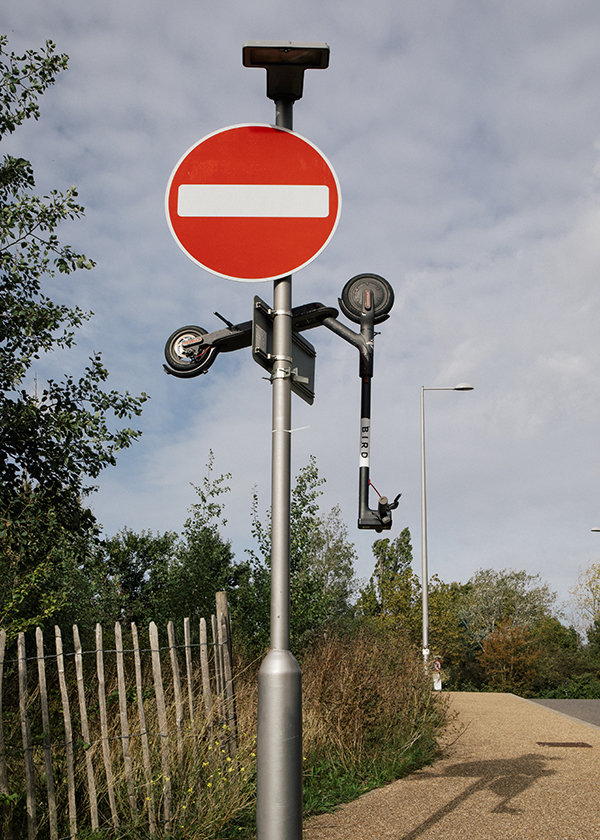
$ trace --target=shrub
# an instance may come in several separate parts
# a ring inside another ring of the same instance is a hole
[[[442,697],[433,695],[421,662],[403,634],[392,631],[363,630],[353,637],[332,636],[316,643],[303,660],[304,684],[305,809],[308,814],[325,811],[368,790],[397,778],[431,761],[435,752],[435,736],[445,719],[445,703]]]
[[[591,673],[585,673],[563,681],[560,685],[553,689],[540,693],[539,696],[545,699],[600,699],[600,680],[597,674]]]

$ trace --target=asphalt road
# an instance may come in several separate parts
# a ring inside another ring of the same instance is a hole
[[[600,727],[600,699],[535,699],[533,702],[540,704],[569,717]]]

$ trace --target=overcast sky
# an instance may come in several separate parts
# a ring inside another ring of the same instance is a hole
[[[102,351],[112,387],[151,394],[139,424],[144,436],[102,479],[92,505],[109,535],[125,526],[156,531],[181,528],[211,448],[217,473],[232,472],[227,533],[240,560],[250,542],[250,504],[255,486],[266,509],[270,494],[271,392],[248,349],[219,357],[207,376],[181,381],[162,373],[163,347],[168,334],[185,323],[218,329],[215,309],[234,322],[250,319],[254,294],[272,302],[272,283],[238,283],[211,275],[187,259],[171,237],[163,212],[164,192],[172,169],[185,151],[205,135],[232,124],[274,122],[274,104],[265,97],[265,70],[242,68],[241,47],[248,40],[326,41],[332,50],[328,70],[306,72],[304,96],[294,107],[294,128],[321,149],[335,168],[344,198],[339,227],[324,252],[293,278],[293,305],[316,300],[334,306],[347,279],[361,272],[377,272],[395,288],[396,304],[376,341],[373,392],[371,479],[381,494],[403,493],[390,536],[410,527],[417,569],[420,555],[420,388],[472,383],[473,392],[426,392],[429,569],[445,580],[466,581],[479,568],[514,568],[540,575],[566,600],[580,570],[600,559],[600,536],[590,529],[600,524],[600,234],[600,7],[597,0],[481,0],[370,0],[269,0],[209,2],[143,0],[4,0],[0,20],[14,50],[38,47],[49,37],[70,57],[70,68],[42,99],[42,118],[7,139],[3,150],[32,160],[40,191],[77,184],[87,217],[60,234],[98,262],[95,271],[57,280],[52,295],[96,312],[79,335],[78,352],[40,361],[39,379],[80,364],[94,350]],[[293,471],[314,455],[327,482],[323,510],[339,503],[359,553],[358,577],[371,575],[373,532],[357,532],[359,383],[357,351],[322,327],[307,334],[317,350],[316,399],[312,407],[293,397]]]

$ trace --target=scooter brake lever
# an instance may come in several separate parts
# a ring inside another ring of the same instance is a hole
[[[401,493],[397,494],[397,495],[392,503],[388,504],[387,509],[389,510],[393,510],[397,508],[399,504],[399,500],[402,494]]]

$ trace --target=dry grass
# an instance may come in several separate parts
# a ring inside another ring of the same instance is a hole
[[[443,699],[432,695],[430,681],[424,674],[422,665],[401,634],[364,630],[352,639],[336,637],[323,640],[304,660],[304,748],[306,757],[305,804],[308,813],[317,813],[349,800],[374,787],[392,780],[431,760],[435,750],[437,734],[445,720],[446,708]]]
[[[359,762],[375,742],[379,744],[401,740],[406,749],[424,735],[424,723],[437,728],[441,709],[431,694],[429,678],[424,677],[422,666],[402,636],[391,633],[362,632],[351,640],[335,637],[321,641],[303,661],[304,692],[305,748],[318,751],[334,749],[344,762]]]

